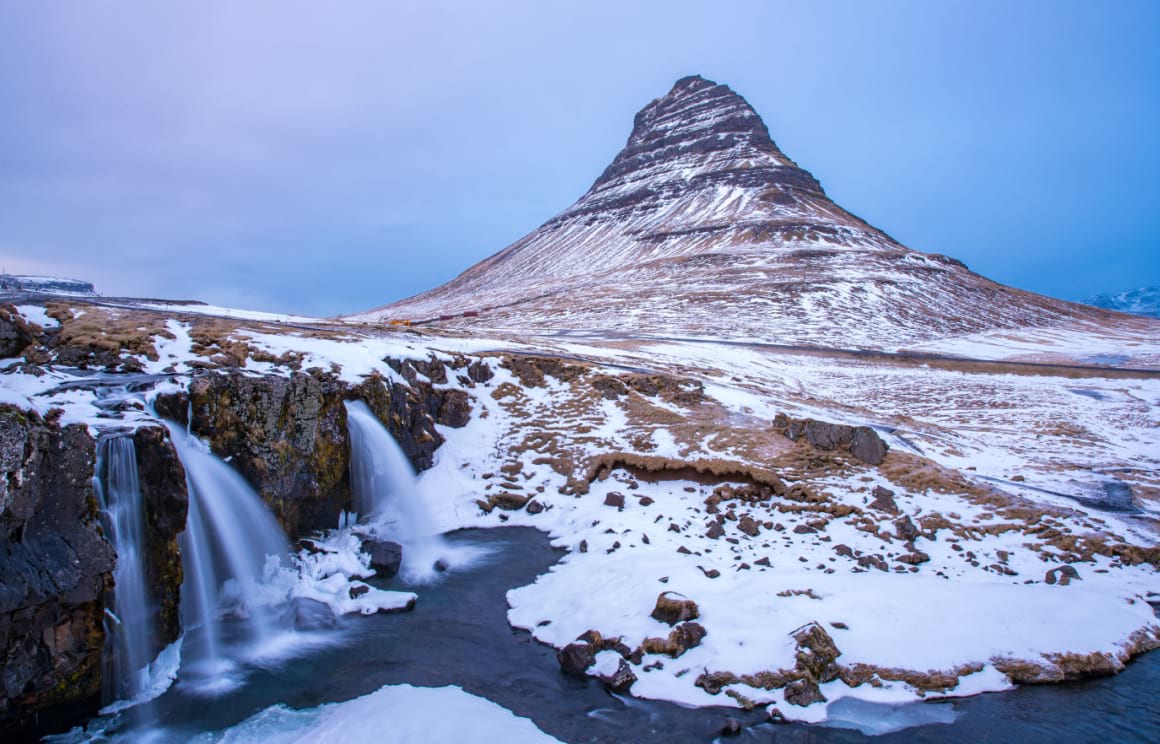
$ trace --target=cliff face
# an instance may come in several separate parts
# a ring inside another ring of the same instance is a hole
[[[102,536],[93,484],[96,445],[83,426],[61,427],[10,406],[0,408],[0,566],[0,652],[4,674],[0,675],[0,731],[21,729],[39,713],[58,706],[80,710],[97,705],[101,688],[101,652],[104,641],[103,616],[106,594],[111,587],[115,552]]]
[[[695,76],[679,80],[667,94],[641,109],[624,148],[580,200],[517,242],[467,270],[445,286],[351,318],[362,321],[455,317],[444,323],[481,329],[576,330],[756,339],[779,343],[891,349],[936,338],[993,329],[1108,317],[1098,311],[1005,287],[978,276],[953,258],[911,250],[834,203],[811,174],[796,165],[774,144],[762,119],[744,98],[725,86]]]
[[[372,376],[356,386],[322,372],[295,372],[287,376],[267,375],[258,377],[235,371],[203,373],[193,378],[187,394],[164,396],[157,401],[158,413],[186,425],[208,442],[212,451],[241,473],[271,509],[291,537],[336,525],[339,511],[351,509],[349,470],[349,443],[344,400],[363,399],[395,437],[417,471],[431,466],[434,452],[444,442],[435,425],[464,426],[471,412],[463,391],[436,388],[431,382],[419,380],[410,364],[397,363],[410,374],[410,385]],[[447,380],[443,365],[419,362],[438,379]]]

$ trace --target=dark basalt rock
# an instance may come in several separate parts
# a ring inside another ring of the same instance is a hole
[[[863,426],[856,427],[819,421],[814,419],[793,419],[784,414],[778,414],[773,423],[774,429],[780,431],[791,441],[803,440],[817,449],[828,451],[838,450],[847,452],[856,458],[870,465],[882,464],[889,447],[872,428]]]
[[[401,545],[395,542],[389,541],[376,542],[372,541],[363,541],[362,550],[370,555],[370,564],[381,577],[391,577],[397,575],[401,565],[403,549]]]
[[[10,358],[18,355],[35,340],[29,325],[16,311],[14,307],[9,305],[0,306],[0,358]]]
[[[69,715],[90,715],[98,705],[101,688],[101,655],[105,637],[102,621],[106,593],[111,587],[115,553],[101,533],[93,484],[96,445],[83,425],[62,427],[10,406],[0,406],[0,647],[0,738],[26,730],[39,716],[54,715],[67,724]]]
[[[392,365],[410,371],[415,382],[409,386],[372,375],[354,387],[319,369],[282,375],[252,376],[239,371],[205,372],[194,377],[186,394],[160,395],[156,403],[158,414],[189,425],[195,434],[207,440],[213,453],[229,461],[256,490],[291,537],[333,526],[340,511],[350,508],[349,445],[344,400],[360,398],[385,425],[418,471],[432,466],[434,451],[444,442],[435,425],[461,427],[471,419],[470,397],[462,390],[437,388],[418,378],[417,363],[427,378],[447,380],[443,363],[433,360],[396,362]]]
[[[138,473],[145,513],[147,584],[155,602],[156,613],[154,626],[158,633],[152,651],[154,655],[181,635],[180,592],[183,574],[178,535],[185,529],[188,507],[188,496],[185,472],[170,439],[168,430],[163,427],[143,427],[134,432],[133,437],[138,467]]]

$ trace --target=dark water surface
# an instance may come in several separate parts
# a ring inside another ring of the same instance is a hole
[[[368,694],[385,684],[406,683],[422,686],[457,685],[532,720],[544,731],[566,742],[703,742],[715,739],[726,721],[734,718],[747,726],[738,741],[847,742],[870,740],[860,732],[811,726],[761,724],[761,715],[730,709],[685,709],[676,705],[612,697],[596,682],[567,678],[559,672],[554,650],[532,641],[527,633],[510,629],[506,620],[506,590],[530,583],[560,557],[543,534],[528,527],[465,531],[449,536],[453,543],[490,547],[492,555],[471,568],[446,575],[435,585],[415,588],[420,598],[413,613],[344,618],[340,638],[333,644],[288,661],[275,668],[250,670],[245,685],[218,699],[191,695],[178,684],[153,704],[150,718],[165,727],[158,738],[169,741],[234,725],[269,705],[280,703],[299,709]],[[931,724],[872,738],[876,741],[1079,742],[1160,741],[1160,652],[1139,659],[1119,676],[1063,685],[1021,688],[1011,692],[919,706],[949,706],[958,716],[954,724]],[[405,588],[387,581],[385,588]]]

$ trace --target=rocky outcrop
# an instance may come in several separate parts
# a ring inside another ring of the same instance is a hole
[[[461,389],[436,387],[430,380],[447,380],[448,371],[441,361],[420,361],[425,379],[419,379],[412,361],[397,366],[409,372],[410,385],[373,375],[355,386],[319,369],[282,375],[254,375],[235,370],[197,374],[190,384],[188,394],[163,395],[155,402],[158,414],[187,425],[246,478],[292,537],[334,525],[341,510],[350,509],[349,450],[345,400],[362,399],[392,434],[417,470],[431,467],[435,450],[444,442],[435,425],[465,426],[471,411],[468,394]]]
[[[170,439],[169,431],[164,426],[141,427],[133,434],[146,528],[145,564],[147,585],[156,604],[156,613],[153,625],[157,632],[152,653],[157,653],[181,635],[180,594],[183,572],[178,536],[185,529],[188,509],[188,494],[184,468]]]
[[[98,705],[101,688],[101,655],[105,637],[102,622],[106,594],[111,587],[115,553],[101,533],[93,484],[96,444],[83,425],[61,427],[33,413],[0,406],[0,567],[0,656],[3,671],[0,677],[0,735],[21,731],[39,716],[55,710],[59,720],[91,712]]]
[[[813,419],[793,419],[783,414],[778,414],[773,423],[774,429],[780,431],[791,441],[803,440],[817,449],[828,451],[837,450],[847,452],[859,460],[871,465],[882,464],[889,447],[872,428],[865,426],[856,427],[820,421]]]
[[[8,358],[16,356],[22,353],[24,349],[34,341],[34,337],[28,324],[15,310],[11,305],[0,306],[0,358]]]

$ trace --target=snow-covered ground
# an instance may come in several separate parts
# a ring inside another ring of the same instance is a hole
[[[450,374],[444,386],[464,389],[472,399],[473,417],[463,429],[441,428],[446,441],[419,483],[442,529],[519,523],[547,531],[568,554],[546,576],[509,594],[511,623],[560,648],[590,629],[643,653],[627,662],[636,678],[631,694],[689,704],[770,706],[787,718],[817,721],[827,717],[827,702],[793,705],[780,686],[761,683],[793,669],[801,648],[793,633],[814,622],[832,639],[843,674],[819,686],[830,705],[844,698],[891,702],[1008,688],[1012,678],[1057,678],[1084,671],[1112,671],[1160,638],[1149,602],[1160,599],[1160,582],[1154,569],[1160,462],[1160,383],[1159,379],[972,372],[711,343],[568,336],[518,340],[361,331],[276,333],[267,323],[239,321],[227,335],[260,356],[243,365],[252,374],[287,374],[286,355],[354,383],[371,373],[402,382],[384,357],[449,361],[455,353],[480,356],[495,374],[484,384]],[[112,419],[98,387],[75,387],[76,371],[28,369],[10,363],[0,380],[4,400],[42,411],[63,407],[63,420],[98,428],[148,419],[146,408],[122,407]],[[881,466],[815,453],[770,429],[773,416],[782,414],[877,428],[893,448]],[[156,359],[136,356],[146,374],[166,376],[165,386],[180,386],[205,358],[194,353],[195,322],[170,318],[157,325]],[[649,616],[661,592],[676,592],[696,602],[705,637],[679,655],[647,650],[646,639],[664,639],[671,629]],[[296,593],[330,603],[338,612],[372,611],[391,598],[367,594],[366,607],[347,607],[344,588],[360,569],[319,565],[301,571]],[[1107,484],[1131,488],[1127,509],[1107,510]],[[592,673],[612,672],[623,656],[607,647],[598,653]],[[309,561],[357,561],[357,550]],[[730,496],[758,484],[758,498]],[[537,351],[556,360],[540,364],[526,355]],[[878,500],[876,487],[893,492],[887,503]]]

